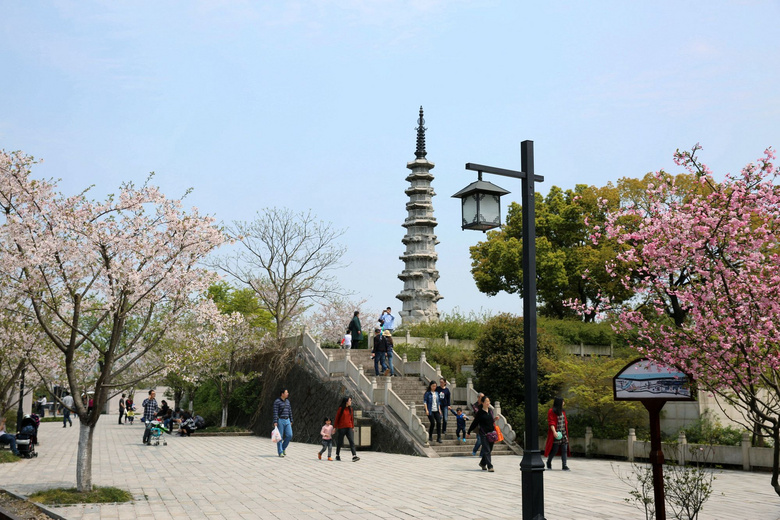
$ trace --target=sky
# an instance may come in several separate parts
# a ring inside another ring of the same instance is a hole
[[[344,266],[336,276],[369,309],[402,308],[395,296],[404,288],[400,279],[407,164],[414,159],[418,110],[425,107],[427,159],[435,163],[433,179],[441,312],[522,312],[520,296],[501,294],[491,298],[478,292],[470,275],[469,247],[485,237],[481,233],[460,230],[460,202],[450,196],[477,178],[463,167],[468,162],[520,170],[520,141],[534,140],[536,173],[546,178],[537,188],[543,195],[553,185],[568,189],[580,184],[600,185],[662,169],[679,172],[672,160],[674,151],[701,143],[700,157],[719,175],[738,171],[769,147],[780,147],[780,42],[778,1],[547,2],[442,0],[364,0],[107,2],[76,1],[0,1],[0,61],[5,75],[0,86],[0,149],[23,151],[45,161],[34,169],[34,176],[61,179],[60,190],[71,195],[91,186],[93,197],[101,199],[125,182],[142,183],[153,170],[153,181],[168,197],[180,197],[191,187],[188,203],[226,223],[252,220],[266,207],[307,211],[343,230]],[[519,180],[485,176],[510,192],[501,202],[520,201]]]

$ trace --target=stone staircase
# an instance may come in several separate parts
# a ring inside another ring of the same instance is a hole
[[[389,381],[393,392],[404,402],[408,405],[414,404],[414,415],[418,416],[427,430],[429,422],[423,408],[423,398],[427,385],[418,375],[406,376],[396,375],[392,377],[376,376],[374,369],[374,363],[370,356],[370,351],[363,349],[350,349],[350,360],[358,367],[362,366],[364,375],[370,379],[375,377],[377,389],[384,389]],[[457,425],[456,417],[450,413],[447,428],[447,433],[442,435],[442,444],[436,443],[436,435],[429,446],[439,457],[466,456],[472,456],[472,450],[476,440],[476,435],[472,434],[467,438],[465,443],[456,439],[455,433]],[[493,455],[516,455],[517,453],[505,442],[495,443],[493,450]],[[452,408],[461,407],[468,418],[466,425],[467,431],[471,423],[471,405],[464,403],[453,402]],[[344,360],[347,351],[339,349],[327,349],[328,354],[335,360]],[[340,375],[334,372],[333,376]]]

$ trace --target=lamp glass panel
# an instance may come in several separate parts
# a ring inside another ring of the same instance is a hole
[[[470,194],[462,199],[462,213],[463,225],[467,225],[475,222],[477,218],[477,203],[476,194]]]
[[[482,194],[479,207],[480,215],[479,222],[486,222],[500,225],[500,209],[499,196],[491,194]]]

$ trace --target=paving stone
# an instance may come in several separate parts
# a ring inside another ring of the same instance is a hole
[[[311,445],[292,442],[285,458],[276,457],[274,444],[268,439],[255,437],[168,437],[168,446],[150,447],[141,445],[142,425],[117,425],[110,417],[98,424],[94,440],[93,481],[95,485],[113,485],[130,491],[137,499],[129,504],[85,505],[52,508],[58,515],[74,520],[210,518],[306,519],[331,518],[343,520],[380,518],[427,519],[518,519],[522,512],[520,457],[504,456],[495,458],[495,473],[481,472],[477,457],[428,458],[362,451],[359,463],[318,461]],[[620,520],[644,517],[642,513],[625,502],[629,489],[617,478],[615,471],[625,472],[630,465],[626,462],[574,458],[570,460],[571,472],[552,471],[544,473],[545,517],[558,520]],[[39,457],[1,466],[0,486],[23,495],[42,489],[75,486],[77,428],[62,429],[58,423],[43,423],[39,432],[42,440]],[[699,516],[701,520],[780,520],[780,500],[770,487],[770,474],[723,470],[713,483],[714,493]]]

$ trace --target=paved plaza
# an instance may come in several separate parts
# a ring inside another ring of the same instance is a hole
[[[328,462],[316,460],[317,446],[291,442],[287,458],[279,458],[270,439],[251,437],[168,437],[168,446],[142,446],[143,425],[116,425],[116,417],[103,417],[97,427],[94,448],[93,483],[131,490],[136,500],[126,504],[90,505],[50,508],[67,519],[178,519],[189,518],[264,519],[324,519],[416,518],[425,519],[520,519],[521,511],[519,456],[495,457],[495,473],[479,471],[476,458],[426,458],[360,451],[361,461]],[[628,488],[615,477],[613,465],[626,469],[627,463],[575,458],[570,461],[572,472],[560,472],[558,459],[554,471],[544,473],[546,519],[644,519],[644,514],[624,502]],[[40,431],[41,442],[38,458],[0,466],[0,487],[25,495],[42,488],[75,486],[77,426],[65,429],[58,423],[42,423]],[[714,481],[714,492],[699,518],[703,519],[780,520],[780,499],[770,487],[770,474],[724,471]]]

